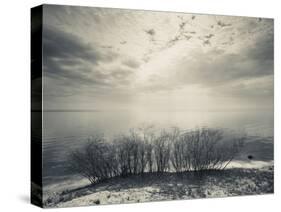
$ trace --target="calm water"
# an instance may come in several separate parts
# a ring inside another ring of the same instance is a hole
[[[177,126],[183,129],[189,129],[203,126],[225,128],[248,134],[249,138],[266,144],[266,146],[257,143],[248,148],[247,152],[256,151],[256,154],[263,155],[260,159],[272,159],[273,155],[273,111],[267,111],[221,112],[145,112],[131,112],[119,111],[117,112],[44,112],[43,149],[44,180],[50,179],[54,179],[59,176],[66,175],[65,164],[66,154],[72,149],[74,149],[86,142],[88,137],[97,133],[102,133],[109,138],[119,133],[126,132],[131,128],[137,127],[143,124],[152,124],[159,128],[167,128]]]

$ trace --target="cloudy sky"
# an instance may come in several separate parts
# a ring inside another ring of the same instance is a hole
[[[191,14],[143,11],[60,6],[45,6],[43,19],[44,23],[43,28],[44,109],[86,109],[109,110],[163,110],[167,111],[190,110],[220,110],[273,108],[273,19]]]

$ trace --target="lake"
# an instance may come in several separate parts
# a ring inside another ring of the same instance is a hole
[[[63,112],[64,111],[52,112],[44,112],[43,129],[43,183],[52,183],[58,179],[69,174],[65,167],[65,162],[67,154],[72,150],[84,144],[90,136],[97,134],[102,134],[109,139],[116,135],[127,132],[131,128],[136,128],[145,124],[152,124],[157,128],[169,128],[174,126],[178,126],[182,129],[192,129],[198,127],[223,128],[235,131],[241,133],[246,133],[250,142],[247,149],[247,154],[254,154],[258,156],[260,160],[273,160],[273,134],[274,124],[273,111],[264,110],[260,111],[254,110],[250,111],[205,112],[196,111],[188,112],[184,111],[172,112],[148,112],[110,111],[99,111],[95,112],[91,111]]]

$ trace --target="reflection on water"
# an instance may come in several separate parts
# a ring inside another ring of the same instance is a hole
[[[65,162],[66,155],[69,150],[74,149],[86,142],[88,137],[95,134],[100,133],[104,134],[109,139],[115,135],[123,132],[126,133],[128,129],[140,126],[142,124],[152,124],[159,128],[167,128],[177,126],[183,129],[190,129],[198,127],[207,126],[213,128],[225,128],[248,134],[248,141],[243,154],[252,154],[256,156],[255,160],[263,160],[268,161],[273,159],[273,111],[267,111],[220,112],[157,112],[127,112],[123,111],[113,112],[44,112],[43,131],[43,180],[52,178],[54,180],[60,176],[66,175]],[[245,159],[243,155],[237,159],[242,160]]]

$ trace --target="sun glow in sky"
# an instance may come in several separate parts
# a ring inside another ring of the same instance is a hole
[[[241,17],[145,11],[45,5],[43,19],[43,47],[44,89],[44,109],[86,109],[109,110],[161,110],[165,111],[192,110],[224,110],[258,108],[273,108],[273,19]]]

